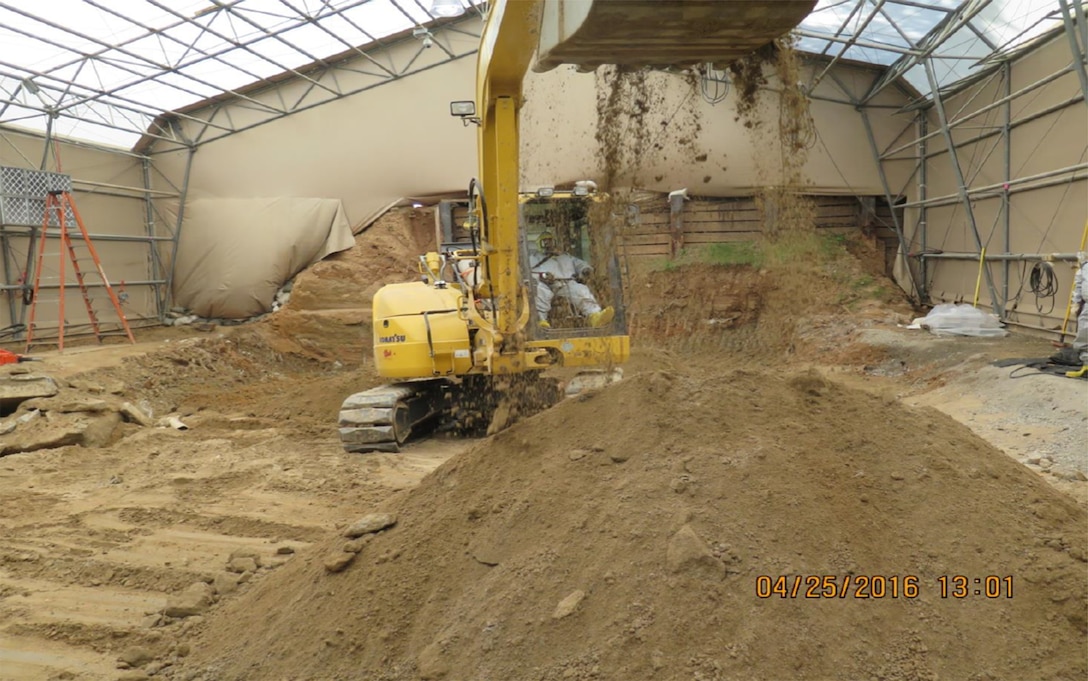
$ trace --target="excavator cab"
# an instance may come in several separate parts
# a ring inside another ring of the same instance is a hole
[[[522,279],[526,284],[532,310],[527,335],[535,339],[626,334],[620,261],[611,245],[614,239],[615,223],[607,196],[595,192],[590,182],[583,182],[568,190],[556,190],[548,186],[533,193],[523,193],[519,198],[519,217]]]
[[[613,246],[617,220],[609,204],[609,196],[596,192],[592,182],[584,181],[569,189],[544,188],[519,194],[519,260],[522,280],[531,310],[525,336],[531,340],[553,340],[568,337],[587,337],[626,334],[626,322],[623,303],[622,263]],[[478,237],[474,237],[470,210],[464,201],[441,201],[437,213],[436,234],[440,253],[448,268],[444,278],[459,288],[472,288],[476,305],[482,310],[492,311],[484,271],[477,258],[466,257],[479,249]]]

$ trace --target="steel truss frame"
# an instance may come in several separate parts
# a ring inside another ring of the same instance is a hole
[[[970,24],[993,0],[969,0],[952,9],[910,0],[889,0],[947,14],[923,39],[913,42],[888,14],[886,0],[858,0],[844,22],[832,33],[801,29],[799,36],[829,41],[822,53],[807,55],[818,64],[810,88],[828,76],[860,112],[888,203],[895,206],[893,227],[900,242],[900,257],[913,294],[920,300],[929,302],[927,283],[938,262],[956,260],[984,261],[1003,267],[1002,288],[996,287],[990,264],[982,268],[991,309],[1006,323],[1036,330],[1052,331],[1040,324],[1011,319],[1014,300],[1009,291],[1010,266],[1017,261],[1076,261],[1077,253],[1010,253],[1011,199],[1017,193],[1088,180],[1088,163],[1083,162],[1025,177],[1013,177],[1011,165],[1011,133],[1015,128],[1071,107],[1088,106],[1088,24],[1085,0],[1060,0],[1052,18],[1060,18],[1061,26],[1014,50],[1004,50],[977,33],[992,51],[983,60],[947,52],[943,47],[950,36]],[[915,134],[911,141],[886,149],[878,148],[867,113],[880,93],[892,86],[912,93],[912,103],[901,110],[912,115]],[[1011,62],[1039,43],[1052,40],[1059,33],[1064,33],[1070,47],[1071,62],[1065,67],[1013,92],[1011,85]],[[856,97],[831,69],[853,47],[881,48],[899,55],[863,96]],[[958,204],[963,212],[977,251],[961,253],[929,253],[927,209]],[[957,148],[997,137],[989,155],[999,150],[1003,161],[1003,182],[977,186],[966,173]],[[1013,121],[1012,103],[1071,72],[1077,74],[1081,93],[1037,112]],[[945,102],[950,95],[986,78],[999,78],[1003,92],[989,103],[967,114],[946,111]],[[983,252],[984,240],[974,217],[973,200],[1000,198],[997,227],[1001,229],[1001,248]],[[943,85],[937,82],[935,64],[940,60],[971,58],[981,68],[969,79]],[[955,195],[929,196],[927,169],[945,155],[958,185]],[[861,39],[860,27],[866,26],[879,14],[889,21],[909,47],[888,46]],[[916,182],[918,198],[909,202],[895,200],[905,194],[906,187],[891,187],[883,167],[889,161],[913,161],[914,167],[906,183]],[[924,96],[903,81],[904,73],[918,66],[924,69],[930,90]],[[951,131],[972,122],[979,132],[954,144]],[[912,225],[901,224],[900,209],[917,208],[917,218]],[[978,121],[979,117],[994,111],[1000,112],[1000,120],[991,124]],[[917,251],[917,267],[911,267],[907,259],[913,243]],[[935,138],[943,139],[944,147],[933,151],[928,143]],[[840,46],[837,53],[831,54],[832,44]]]
[[[16,0],[0,0],[0,13],[22,20],[4,29],[68,56],[49,68],[36,69],[0,59],[0,124],[16,123],[27,118],[68,119],[90,122],[103,129],[141,138],[133,150],[143,154],[155,139],[187,145],[204,143],[288,115],[475,53],[478,34],[463,27],[463,19],[445,19],[431,14],[430,0],[264,0],[210,0],[210,6],[190,17],[165,0],[139,0],[168,18],[163,25],[153,25],[135,18],[103,0],[82,0],[85,5],[123,24],[132,32],[128,38],[109,42],[49,16],[47,3],[27,10]],[[410,29],[384,36],[358,22],[360,12],[380,7],[401,16]],[[333,56],[317,55],[294,39],[304,30],[319,34],[342,50]],[[309,83],[307,93],[291,101],[275,96],[258,96],[289,77]],[[215,104],[228,100],[248,108],[246,125],[235,125]],[[229,90],[202,73],[221,71],[244,77],[249,84]],[[395,63],[388,46],[413,40],[418,49],[405,62]],[[164,114],[161,100],[163,88],[194,102]],[[175,119],[195,123],[202,130],[193,140],[180,137]],[[341,85],[336,75],[350,74],[365,76],[371,83],[363,87]],[[361,36],[368,42],[359,46],[340,36],[350,29],[352,36]],[[459,32],[471,38],[468,49],[449,38]],[[431,44],[442,58],[418,59]],[[87,78],[86,73],[108,72],[112,77]],[[482,11],[477,5],[468,4],[469,17]],[[157,53],[146,49],[154,41],[162,47]],[[149,84],[158,86],[157,94],[150,94]]]

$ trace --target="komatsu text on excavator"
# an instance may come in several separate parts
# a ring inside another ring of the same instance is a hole
[[[540,375],[549,367],[611,367],[628,360],[629,348],[618,263],[612,241],[615,220],[624,218],[590,180],[562,189],[547,187],[520,192],[518,111],[522,103],[522,83],[529,65],[541,72],[566,63],[588,71],[606,63],[630,67],[687,67],[703,63],[726,64],[787,33],[811,11],[816,0],[498,0],[491,2],[479,49],[475,102],[453,102],[450,113],[478,126],[479,176],[470,182],[467,220],[442,222],[437,251],[420,256],[421,281],[387,285],[373,299],[373,352],[378,373],[396,382],[349,396],[340,411],[340,438],[348,451],[396,451],[417,429],[442,421],[470,428],[492,422],[504,398],[514,392],[544,402],[559,395]]]

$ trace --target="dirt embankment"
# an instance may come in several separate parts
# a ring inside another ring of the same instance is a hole
[[[330,575],[322,562],[343,549],[344,538],[332,538],[223,608],[202,632],[192,657],[207,679],[305,678],[700,679],[800,679],[1079,678],[1085,674],[1085,512],[1017,464],[940,413],[916,410],[829,382],[814,371],[786,377],[760,372],[673,370],[647,372],[524,421],[440,468],[415,490],[381,506],[398,517],[396,526],[372,538],[345,572]],[[834,575],[837,583],[872,575],[885,576],[884,597],[856,586],[843,598],[812,598],[808,576]],[[941,579],[968,576],[967,598],[943,597]],[[789,596],[759,597],[780,576],[787,576]],[[1012,597],[977,595],[991,575],[990,588],[1012,586]],[[910,440],[890,440],[888,432],[916,432]],[[906,584],[917,585],[916,597],[905,598]]]
[[[180,339],[64,382],[56,411],[76,397],[144,404],[153,415],[176,413],[192,428],[186,432],[119,422],[108,447],[67,446],[0,459],[0,670],[17,681],[336,679],[884,679],[1060,679],[1085,677],[1085,511],[1029,470],[935,410],[906,407],[897,397],[941,385],[939,405],[956,399],[955,361],[974,346],[919,337],[905,341],[893,324],[910,313],[854,258],[808,249],[800,259],[741,265],[688,263],[635,274],[631,307],[635,350],[622,383],[551,409],[481,442],[431,440],[398,455],[346,455],[333,426],[343,397],[380,382],[369,363],[369,298],[381,283],[412,279],[426,220],[400,210],[359,236],[357,247],[299,275],[289,306],[259,323]],[[379,509],[397,516],[393,528],[349,542],[342,530],[356,518]],[[854,584],[845,598],[804,598],[812,584],[793,578],[825,575]],[[1039,400],[1019,399],[1014,436],[1021,440]],[[1023,388],[995,376],[968,387],[985,395]],[[882,575],[885,596],[858,587],[858,577]],[[759,597],[783,576],[787,596]],[[967,576],[966,598],[956,598],[957,583],[940,577]],[[1049,412],[1047,425],[1058,431],[1067,412]]]

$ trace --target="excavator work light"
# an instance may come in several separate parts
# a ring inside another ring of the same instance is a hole
[[[450,112],[452,116],[463,117],[471,117],[475,116],[475,103],[472,101],[455,101],[450,103]]]
[[[538,197],[546,198],[554,195],[554,187],[548,186],[538,188],[536,193]]]

